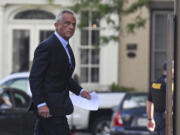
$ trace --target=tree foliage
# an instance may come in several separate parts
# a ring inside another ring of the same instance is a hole
[[[109,87],[111,91],[116,92],[129,92],[136,91],[136,89],[132,87],[120,86],[118,84],[114,83],[112,83]]]
[[[72,0],[75,2],[73,6],[70,7],[74,12],[79,13],[85,10],[96,11],[99,18],[102,19],[100,18],[106,19],[107,24],[111,25],[114,30],[118,31],[119,35],[115,36],[116,35],[112,35],[107,37],[102,37],[103,42],[107,42],[111,40],[118,40],[120,35],[122,17],[134,13],[139,10],[140,10],[150,2],[150,0],[134,0],[132,3],[132,0],[110,0],[107,2],[106,2],[102,0]],[[146,18],[144,18],[139,14],[138,13],[133,21],[127,24],[127,32],[130,33],[134,33],[136,29],[144,26],[146,22]],[[112,19],[112,15],[116,15],[118,17],[118,21],[113,18]],[[83,27],[83,23],[81,22],[80,21],[80,26]],[[131,2],[131,4],[127,4],[130,2]]]
[[[49,4],[53,4],[54,0],[48,0]]]

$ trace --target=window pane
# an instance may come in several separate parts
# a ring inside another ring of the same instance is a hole
[[[167,58],[167,56],[166,52],[163,53],[162,51],[161,53],[159,52],[157,53],[155,53],[155,59],[156,57],[155,62],[155,79],[156,79],[160,78],[158,77],[161,76],[163,68],[162,69],[163,63]]]
[[[158,49],[163,49],[167,48],[168,40],[168,36],[167,38],[168,34],[168,29],[167,18],[167,14],[157,14],[155,17],[156,22],[155,27],[155,37],[158,37],[156,38],[155,39],[155,48]]]
[[[80,78],[81,82],[88,82],[88,68],[81,68],[81,73]]]
[[[54,31],[50,30],[41,30],[40,33],[40,42],[44,40],[52,34],[53,34]]]
[[[99,15],[97,12],[92,12],[92,24],[93,28],[99,27],[100,16]]]
[[[151,31],[152,40],[151,51],[152,49],[151,56],[151,81],[153,81],[157,79],[162,73],[162,63],[167,60],[167,56],[168,52],[167,48],[168,42],[168,15],[172,15],[174,13],[171,11],[154,11],[152,15],[152,21],[151,19],[152,27],[152,33]]]
[[[16,107],[21,108],[27,108],[29,104],[30,101],[29,98],[28,98],[22,93],[18,92],[14,92],[14,96],[13,94],[14,98],[14,99]]]
[[[88,45],[88,40],[89,42],[88,38],[88,34],[89,36],[88,31],[89,30],[82,30],[81,33],[81,45]]]
[[[92,36],[91,39],[92,37],[91,42],[92,40],[92,45],[99,45],[99,31],[97,30],[93,30],[92,32]]]
[[[135,96],[130,96],[126,99],[124,100],[123,105],[123,109],[130,109],[135,108],[146,107],[146,104],[147,96],[143,95],[133,95]]]
[[[28,30],[13,30],[13,59],[12,57],[13,61],[13,72],[17,72],[28,71],[29,69],[29,40],[30,36],[29,36],[30,34]]]
[[[89,11],[82,12],[81,17],[81,18],[83,22],[81,33],[81,50],[80,54],[81,64],[81,71],[80,69],[81,77],[81,82],[92,83],[97,83],[99,80],[99,64],[100,60],[99,55],[100,52],[98,47],[96,47],[96,45],[98,46],[100,41],[100,33],[98,29],[97,29],[99,26],[100,17],[98,13],[97,15],[97,12]],[[94,67],[95,65],[95,69]],[[85,48],[87,49],[84,49]]]
[[[81,14],[81,18],[82,26],[84,27],[88,27],[89,23],[88,24],[89,18],[88,11],[83,11]]]
[[[10,97],[7,93],[3,93],[5,94],[0,95],[0,109],[7,109],[12,108],[12,104],[13,105],[10,99]]]
[[[81,49],[81,55],[80,53],[81,59],[81,64],[88,64],[89,62],[88,58],[89,54],[89,50],[87,49]]]
[[[99,82],[99,68],[92,68],[91,71],[91,82]]]
[[[17,14],[16,14],[14,18],[17,19],[55,19],[55,15],[54,15],[51,13],[46,11],[40,10],[29,10],[21,12]]]
[[[93,64],[99,64],[99,49],[95,49],[93,51],[92,49],[92,54],[91,57],[92,55],[91,62]]]
[[[28,79],[24,78],[19,78],[21,79],[13,79],[8,81],[3,84],[3,85],[8,86],[14,88],[16,88],[22,90],[26,92],[27,91]]]

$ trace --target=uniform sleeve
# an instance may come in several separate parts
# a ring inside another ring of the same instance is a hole
[[[148,95],[148,99],[151,103],[152,101],[152,99],[151,90],[150,88]]]
[[[32,66],[29,79],[30,83],[30,86],[32,94],[32,99],[34,104],[37,105],[41,103],[45,102],[44,96],[43,96],[45,91],[43,91],[44,77],[45,79],[46,72],[49,62],[49,51],[47,45],[43,44],[40,44],[36,49],[34,55],[33,63]]]
[[[148,93],[148,101],[152,102],[152,91],[151,93],[152,89],[152,83]]]

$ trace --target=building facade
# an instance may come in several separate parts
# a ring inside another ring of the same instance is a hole
[[[0,30],[1,28],[0,35],[0,79],[12,73],[17,72],[29,71],[31,66],[35,49],[39,43],[47,37],[54,32],[54,20],[57,13],[62,9],[72,4],[71,0],[63,1],[65,0],[58,0],[53,2],[53,4],[49,4],[49,0],[32,0],[27,2],[26,0],[1,0],[0,7]],[[89,20],[88,16],[94,15],[94,12],[85,12],[83,17],[86,22],[86,26],[81,30],[77,28],[74,36],[70,41],[73,50],[75,55],[77,65],[75,72],[76,77],[78,76],[79,80],[84,87],[88,89],[99,90],[108,90],[108,86],[114,82],[117,83],[118,70],[117,68],[118,50],[118,46],[115,44],[108,46],[100,47],[100,30],[101,22],[97,19],[93,20]],[[77,15],[77,24],[80,17],[80,15]],[[99,46],[98,48],[95,46]]]
[[[119,48],[119,75],[118,84],[122,86],[130,86],[135,88],[140,91],[147,91],[151,82],[157,79],[161,75],[162,71],[162,67],[163,63],[167,60],[168,54],[168,36],[169,38],[168,28],[173,29],[173,27],[169,26],[168,19],[169,16],[173,16],[173,12],[174,2],[171,0],[152,0],[148,6],[141,11],[141,15],[147,19],[145,27],[137,30],[135,34],[131,35],[124,35],[123,37],[122,44]],[[125,29],[125,25],[135,16],[131,15],[123,18],[123,26]],[[131,53],[135,55],[135,57],[128,57]]]
[[[132,87],[139,91],[148,91],[150,81],[156,78],[161,71],[161,64],[167,57],[167,22],[167,16],[173,12],[173,1],[153,1],[148,7],[143,9],[142,15],[147,18],[147,22],[144,28],[140,28],[134,35],[129,35],[123,34],[121,38],[121,45],[115,42],[111,42],[107,45],[101,45],[100,40],[100,36],[104,34],[114,33],[103,20],[99,20],[98,18],[90,19],[90,17],[97,13],[90,11],[84,12],[80,15],[77,15],[77,24],[80,19],[84,19],[85,26],[81,29],[77,28],[75,33],[70,42],[75,55],[77,65],[75,71],[75,76],[77,76],[83,87],[92,90],[109,90],[109,86],[113,83],[119,84],[121,86]],[[55,0],[50,5],[48,0],[33,0],[29,1],[23,0],[1,0],[0,5],[0,66],[0,79],[11,73],[16,72],[29,71],[31,66],[35,49],[40,42],[54,32],[54,20],[57,13],[62,9],[72,4],[72,0]],[[126,23],[133,18],[133,14],[124,18],[121,25],[124,29]],[[107,29],[102,29],[102,27]]]

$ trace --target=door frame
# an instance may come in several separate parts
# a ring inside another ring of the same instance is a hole
[[[8,34],[8,38],[9,40],[7,42],[8,45],[7,45],[5,50],[7,50],[6,57],[6,61],[8,66],[7,67],[8,70],[7,71],[8,73],[12,72],[13,65],[12,61],[13,55],[13,30],[28,30],[30,34],[29,41],[29,59],[30,67],[34,56],[34,51],[36,47],[37,47],[39,43],[40,33],[41,30],[54,30],[54,28],[51,20],[48,24],[45,20],[45,23],[37,23],[40,21],[32,21],[32,23],[27,23],[22,20],[22,23],[19,23],[19,20],[17,24],[16,22],[13,24],[9,25]]]

